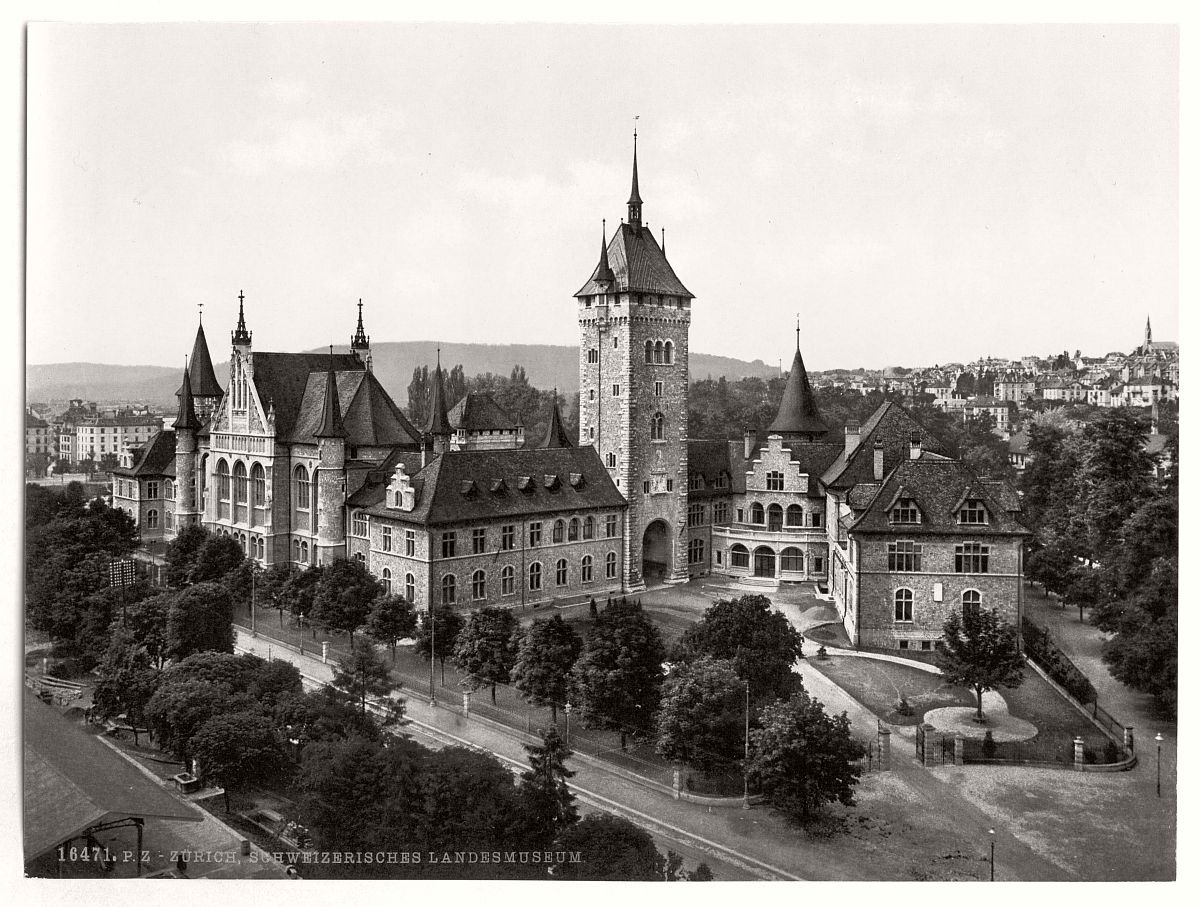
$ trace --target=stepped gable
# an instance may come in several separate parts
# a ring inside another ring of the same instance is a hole
[[[464,430],[468,432],[499,431],[515,431],[517,426],[512,418],[494,399],[491,394],[483,393],[469,392],[450,410],[448,416],[451,427],[456,430]]]
[[[264,408],[268,410],[274,405],[276,437],[282,441],[292,440],[293,432],[305,402],[310,376],[315,372],[321,379],[330,367],[339,375],[339,400],[343,400],[340,375],[345,372],[365,372],[365,365],[356,354],[303,353],[281,353],[253,352],[252,357],[253,378],[257,394]],[[318,420],[311,426],[306,437],[310,438],[319,426],[319,408],[323,401],[323,383],[317,398]]]
[[[146,445],[134,452],[133,465],[128,468],[117,467],[112,470],[113,474],[130,477],[145,476],[175,476],[176,435],[175,431],[159,430]]]
[[[785,437],[801,435],[815,438],[827,434],[829,430],[818,409],[804,364],[801,352],[797,347],[777,416],[768,428],[768,432],[779,434]]]
[[[913,498],[921,513],[921,523],[903,526],[904,535],[959,535],[973,537],[992,535],[1029,535],[1028,531],[1008,509],[1002,495],[998,495],[961,461],[930,457],[914,460],[905,460],[890,472],[849,528],[856,532],[876,532],[894,535],[899,530],[890,522],[889,514],[894,502],[901,497]],[[989,522],[985,524],[959,524],[957,511],[969,497],[982,500],[989,513]]]
[[[676,275],[649,229],[635,230],[631,224],[622,223],[607,246],[607,263],[613,275],[613,282],[601,280],[601,273],[605,260],[600,261],[583,287],[574,295],[578,297],[606,293],[638,292],[650,294],[675,296],[690,299],[695,298]]]
[[[821,482],[829,489],[848,489],[861,482],[874,482],[874,461],[873,448],[876,439],[882,439],[884,446],[884,467],[886,471],[910,457],[910,434],[915,431],[921,434],[923,452],[945,456],[950,452],[937,437],[931,434],[904,408],[888,400],[861,426],[858,444],[847,455],[843,447],[842,452],[821,475]]]
[[[585,509],[625,507],[625,499],[616,488],[593,447],[467,451],[449,452],[435,458],[412,476],[417,493],[415,509],[408,513],[385,506],[386,480],[361,489],[350,501],[351,506],[360,507],[375,515],[423,525],[486,521],[505,517],[546,516]],[[494,480],[503,480],[503,486],[492,492]]]

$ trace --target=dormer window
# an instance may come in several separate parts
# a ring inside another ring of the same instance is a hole
[[[492,493],[500,494],[507,490],[507,486],[505,480],[502,478],[491,479],[491,482],[489,488]]]
[[[533,488],[533,479],[529,476],[519,476],[517,482],[519,490],[523,492],[532,492]]]
[[[914,499],[908,498],[900,498],[893,507],[891,513],[891,522],[905,524],[919,524],[921,521],[921,514]]]
[[[570,473],[570,484],[573,488],[580,489],[585,483],[584,475],[580,473]]]
[[[548,474],[543,476],[543,484],[546,489],[552,491],[558,490],[560,486],[560,480],[557,474]]]
[[[978,525],[986,525],[989,521],[988,511],[983,502],[977,499],[967,499],[959,510],[958,519],[959,524]]]

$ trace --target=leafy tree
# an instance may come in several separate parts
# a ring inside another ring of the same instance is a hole
[[[589,727],[605,726],[618,731],[624,750],[629,732],[646,733],[651,730],[663,677],[664,647],[658,630],[645,616],[639,603],[623,598],[614,601],[600,614],[591,629],[583,650],[573,669],[571,679],[571,703],[578,708],[582,722]]]
[[[979,413],[965,419],[963,423],[954,427],[945,439],[957,450],[963,462],[978,474],[994,477],[1008,477],[1012,472],[1008,457],[1008,444],[993,431],[995,424],[993,418],[988,413]]]
[[[812,698],[802,686],[787,702],[779,701],[764,708],[760,715],[761,727],[751,732],[748,774],[750,782],[759,785],[773,807],[790,818],[806,824],[822,805],[836,801],[848,806],[853,805],[853,789],[861,773],[856,763],[866,754],[864,746],[850,735],[850,723],[845,713],[835,717],[828,715],[819,701]]]
[[[275,778],[285,763],[285,757],[277,731],[267,716],[251,712],[237,712],[232,714],[217,714],[207,719],[192,737],[190,746],[195,757],[198,761],[202,779],[215,781],[224,787],[225,810],[229,813],[229,787]]]
[[[166,632],[166,653],[172,660],[180,660],[195,652],[207,651],[232,652],[235,638],[232,622],[233,618],[232,600],[226,588],[216,582],[206,582],[183,589],[172,597],[167,617]]]
[[[1107,411],[1083,429],[1084,452],[1077,479],[1080,492],[1078,509],[1087,543],[1087,557],[1104,561],[1120,544],[1121,529],[1128,516],[1151,495],[1153,460],[1144,448],[1146,433],[1142,424],[1126,407]]]
[[[401,595],[381,594],[374,601],[366,618],[366,633],[373,640],[390,648],[394,662],[396,655],[396,646],[399,640],[412,637],[416,632],[417,618],[414,606]]]
[[[316,594],[325,568],[320,566],[311,566],[306,569],[292,571],[279,596],[289,611],[301,622],[313,612]]]
[[[176,593],[165,592],[144,599],[126,607],[122,623],[129,636],[129,643],[134,646],[141,647],[157,669],[163,667],[167,657],[167,628],[169,611]]]
[[[358,704],[361,712],[366,715],[367,696],[386,697],[395,684],[391,680],[387,667],[379,657],[372,646],[366,645],[340,659],[334,673],[332,683],[333,687],[345,693]],[[392,717],[400,717],[393,710]]]
[[[622,817],[599,813],[590,815],[569,827],[558,836],[554,849],[582,854],[580,862],[559,864],[555,869],[555,878],[574,881],[659,881],[663,879],[664,859],[655,846],[651,835]]]
[[[255,659],[257,663],[253,672],[247,680],[246,689],[249,696],[262,707],[270,711],[277,711],[282,704],[303,695],[303,684],[299,669],[291,662],[281,659],[266,661],[251,655],[243,655],[243,659]]]
[[[157,689],[146,704],[145,715],[152,735],[160,745],[170,751],[184,764],[188,762],[192,738],[204,723],[213,716],[239,711],[253,705],[247,696],[236,693],[224,684],[215,684],[175,672],[173,668],[165,672]]]
[[[786,698],[790,688],[793,664],[802,653],[802,639],[783,613],[773,609],[770,600],[762,595],[746,595],[737,599],[717,601],[705,611],[701,621],[688,629],[673,652],[674,660],[685,661],[704,654],[732,663],[738,677],[750,683],[752,696],[757,699],[772,697]]]
[[[354,632],[365,623],[373,601],[383,592],[383,587],[360,562],[340,557],[324,567],[314,593],[312,615],[314,619],[333,629],[348,633],[352,651],[354,647]]]
[[[1023,681],[1023,661],[1019,649],[1017,631],[1001,618],[997,609],[970,608],[961,616],[954,610],[944,623],[942,644],[937,653],[937,662],[943,673],[946,684],[970,686],[977,694],[977,721],[983,723],[982,696],[983,692],[1001,687],[1014,688]]]
[[[507,683],[517,656],[517,620],[510,609],[487,607],[471,613],[462,629],[457,635],[454,651],[455,662],[465,674],[465,685],[472,691],[485,684],[490,684],[492,703],[496,703],[496,684]]]
[[[114,453],[105,453],[101,455],[99,465],[101,471],[110,473],[119,466],[119,457]]]
[[[445,660],[454,654],[458,635],[462,629],[464,624],[462,616],[450,606],[443,605],[433,609],[431,623],[429,610],[422,612],[416,635],[416,651],[425,658],[431,657],[431,646],[435,648],[432,656],[440,662],[443,685],[445,681]]]
[[[432,392],[431,373],[427,365],[423,365],[414,368],[413,375],[407,389],[408,415],[413,424],[418,427],[425,425],[429,418],[430,397]]]
[[[1119,534],[1119,544],[1105,556],[1103,567],[1103,586],[1113,597],[1120,598],[1127,596],[1149,579],[1158,557],[1174,556],[1178,549],[1178,497],[1171,494],[1153,494],[1133,511],[1124,522]]]
[[[244,554],[240,545],[231,535],[211,535],[200,548],[188,580],[190,584],[222,581],[244,561]]]
[[[1065,462],[1062,448],[1067,435],[1065,427],[1059,422],[1034,419],[1028,430],[1029,437],[1027,465],[1019,481],[1019,487],[1022,493],[1022,508],[1027,519],[1035,526],[1042,525],[1045,515],[1065,485]]]
[[[1165,712],[1171,716],[1177,715],[1178,685],[1178,609],[1176,592],[1162,617],[1155,621],[1144,604],[1128,608],[1117,623],[1117,633],[1105,643],[1102,657],[1113,676],[1134,689],[1153,695]],[[1150,589],[1143,589],[1137,597],[1146,598],[1156,593]],[[1155,601],[1156,606],[1168,597],[1163,596]]]
[[[537,706],[550,705],[552,712],[552,720],[556,725],[558,704],[566,702],[570,672],[582,650],[583,640],[558,614],[547,620],[534,620],[521,638],[516,661],[511,672],[513,684],[529,702]]]
[[[521,775],[520,794],[525,810],[531,821],[534,833],[547,844],[559,833],[578,820],[578,812],[574,805],[574,797],[566,781],[576,773],[566,768],[565,761],[573,754],[554,728],[541,733],[542,742],[538,745],[525,745],[531,767]]]
[[[190,584],[200,552],[211,537],[208,531],[198,524],[191,524],[179,531],[174,539],[167,544],[165,552],[166,567],[165,576],[167,582],[171,587],[180,588]]]
[[[277,725],[288,738],[296,743],[302,753],[310,743],[348,740],[355,737],[376,741],[382,740],[382,732],[373,717],[363,714],[355,703],[348,700],[342,692],[327,686],[319,690],[292,696],[283,696],[276,702],[273,713]]]
[[[93,712],[99,718],[113,718],[124,714],[134,734],[135,746],[139,744],[139,729],[147,727],[146,707],[158,687],[161,673],[145,646],[138,644],[132,631],[118,627],[113,634],[107,651],[99,666],[99,675],[93,693]]]
[[[657,752],[665,758],[690,765],[706,774],[727,767],[743,756],[743,732],[745,721],[745,682],[739,679],[731,664],[708,656],[700,656],[675,668],[665,681],[657,721]]]

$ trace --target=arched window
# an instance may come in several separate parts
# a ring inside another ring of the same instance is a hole
[[[768,524],[769,531],[776,532],[782,531],[783,525],[783,512],[782,507],[778,504],[770,504],[767,510]]]
[[[228,519],[230,514],[230,501],[231,495],[229,465],[222,457],[217,464],[218,517],[222,519]]]
[[[673,363],[673,343],[669,340],[665,343],[664,352],[664,362],[669,365]]]
[[[664,434],[665,418],[661,412],[657,412],[652,418],[651,423],[651,440],[664,440]]]
[[[509,565],[502,568],[501,579],[501,591],[502,595],[511,595],[515,594],[515,570],[513,566]]]
[[[568,541],[575,541],[579,540],[580,522],[578,519],[573,517],[569,522],[568,527]]]
[[[581,583],[589,583],[593,581],[593,560],[592,556],[588,555],[582,558],[581,563]]]
[[[147,514],[147,528],[152,529],[158,528],[159,518],[159,513],[157,509],[150,509]]]
[[[654,344],[654,364],[663,364],[663,343],[659,341]]]
[[[568,572],[567,559],[560,559],[556,562],[555,577],[556,585],[561,587],[567,585],[568,579]]]
[[[410,602],[415,602],[416,595],[415,576],[411,573],[406,573],[405,578],[405,599]]]
[[[265,521],[265,511],[266,493],[265,472],[262,465],[254,462],[250,471],[251,497],[251,517],[252,525],[263,525]]]
[[[386,594],[391,594],[392,590],[392,574],[390,568],[384,568],[382,571],[382,581],[384,588]],[[359,556],[361,557],[361,552]]]
[[[311,497],[311,485],[308,472],[304,465],[296,466],[294,474],[294,508],[295,512],[294,527],[298,529],[310,529],[309,512]]]
[[[476,601],[480,601],[484,599],[486,594],[486,573],[482,570],[477,570],[473,572],[471,579],[471,591],[472,599]]]
[[[174,483],[170,480],[166,480],[164,488],[165,497],[169,500],[175,500],[175,494]]]
[[[552,539],[554,543],[561,543],[564,539],[564,531],[565,525],[562,520],[556,520],[553,526],[553,534]]]
[[[804,568],[804,556],[801,550],[795,547],[787,547],[781,553],[781,570],[784,572],[803,572]]]
[[[593,517],[589,515],[583,520],[583,538],[586,540],[590,540],[594,538],[595,522]]]
[[[258,554],[259,559],[265,559],[265,540],[260,537],[257,542]]]
[[[793,504],[788,506],[786,513],[786,525],[789,527],[803,527],[803,509],[798,505]]]
[[[653,361],[653,342],[648,339],[645,344],[645,362],[650,365]]]
[[[765,513],[763,506],[759,503],[755,502],[750,506],[750,523],[762,525],[765,521],[764,517]]]
[[[441,584],[441,601],[442,605],[453,605],[456,601],[456,577],[452,574],[447,574],[442,577]]]
[[[309,545],[307,541],[301,541],[301,560],[304,564],[309,562]]]
[[[169,530],[173,528],[174,523],[173,518],[173,514],[169,511],[164,511],[163,517],[164,521],[164,528]]]
[[[233,472],[234,510],[234,522],[244,524],[247,520],[247,503],[248,497],[247,474],[245,463],[239,460],[235,463]]]
[[[962,592],[962,603],[963,621],[965,622],[969,619],[977,618],[981,605],[981,593],[977,590],[969,589]]]
[[[617,572],[617,554],[611,551],[606,554],[605,565],[605,573],[606,579],[612,579],[616,578]]]
[[[754,575],[758,577],[769,578],[773,578],[776,574],[776,556],[774,551],[768,546],[760,546],[754,550]]]
[[[529,565],[528,574],[529,591],[540,591],[542,587],[542,566],[539,562],[535,562]]]
[[[913,592],[909,589],[903,588],[896,590],[894,597],[894,618],[896,622],[913,622]]]
[[[293,539],[293,562],[300,562],[300,543],[298,539]]]
[[[747,548],[740,544],[736,544],[731,547],[729,559],[731,567],[738,568],[749,568],[749,552]]]

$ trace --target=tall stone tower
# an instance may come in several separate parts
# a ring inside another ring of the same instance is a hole
[[[180,405],[174,425],[176,436],[176,450],[175,459],[177,492],[175,514],[175,525],[177,533],[200,520],[196,462],[197,434],[202,424],[195,410],[189,368],[185,366],[180,395]]]
[[[317,439],[320,464],[317,473],[317,503],[316,524],[318,537],[316,544],[317,563],[322,566],[345,556],[345,532],[344,517],[345,493],[345,452],[347,432],[344,427],[338,394],[336,374],[333,365],[333,349],[331,345],[329,366],[327,373],[321,425],[314,435]]]
[[[629,592],[643,589],[647,580],[686,581],[688,341],[692,295],[681,283],[642,218],[635,131],[632,185],[627,217],[609,242],[603,234],[599,261],[587,282],[576,294],[580,337],[580,445],[593,445],[629,505],[624,530],[623,584]]]

